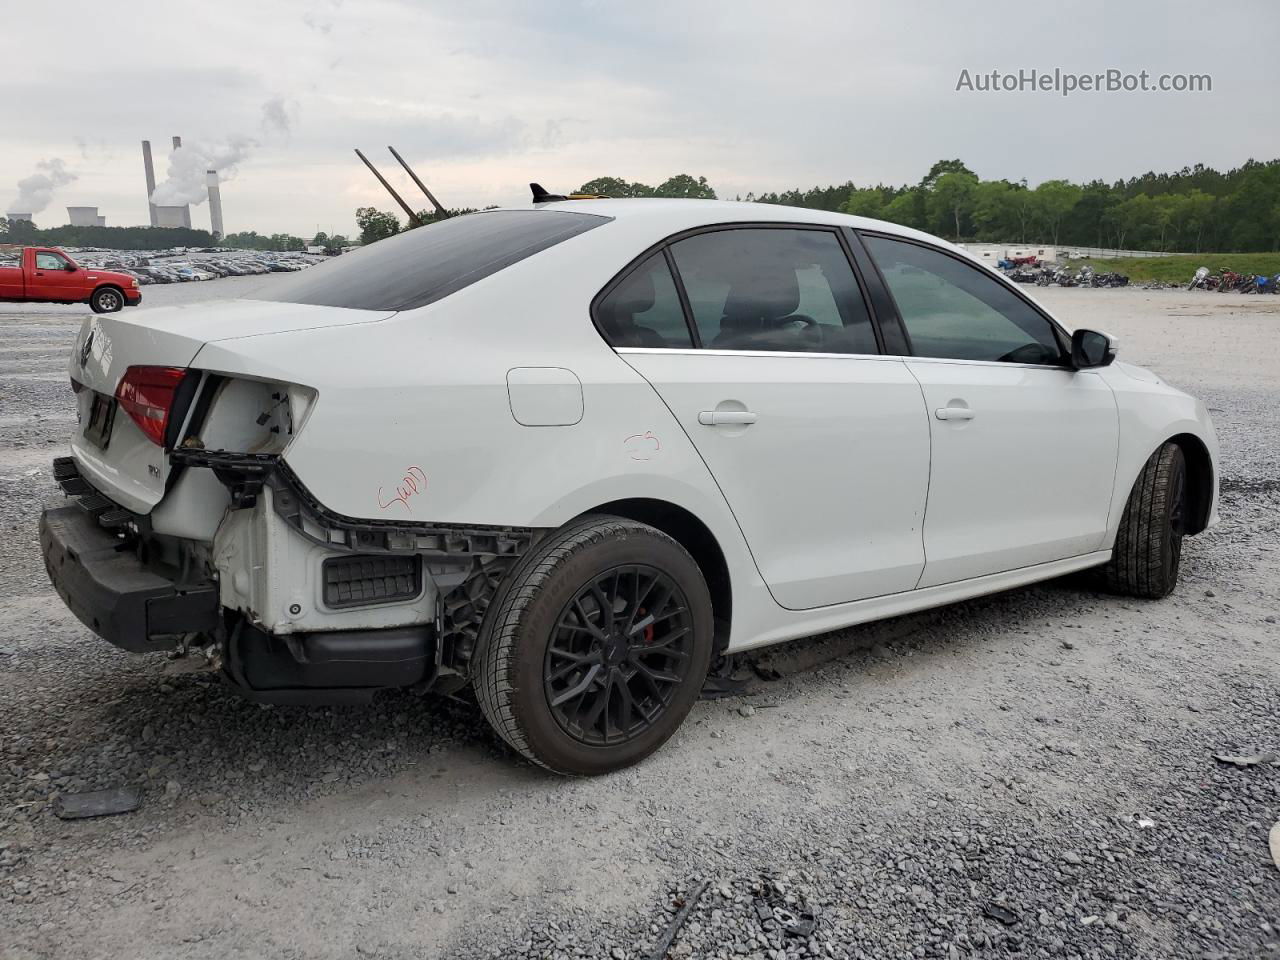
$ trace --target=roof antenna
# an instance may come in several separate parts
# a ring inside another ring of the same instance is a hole
[[[377,169],[357,147],[354,151],[405,212],[409,221],[413,227],[418,227],[423,225],[422,221],[412,209],[392,187]]]
[[[394,147],[389,145],[388,149],[405,170],[412,180],[422,191],[435,208],[438,220],[450,217],[447,211],[402,157]]]
[[[532,202],[536,204],[559,201],[563,201],[569,199],[567,196],[549,193],[539,184],[535,182],[529,184],[532,194]]]

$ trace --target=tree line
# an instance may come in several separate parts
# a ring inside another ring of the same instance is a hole
[[[959,159],[937,161],[922,180],[915,185],[860,187],[854,183],[745,196],[749,200],[831,210],[890,221],[960,241],[1047,241],[1053,244],[1189,252],[1212,251],[1261,252],[1280,250],[1280,160],[1249,161],[1224,173],[1200,164],[1170,173],[1152,173],[1111,183],[1095,180],[1080,185],[1066,180],[1048,180],[1031,189],[1025,181],[981,180]]]
[[[716,194],[705,178],[680,174],[669,178],[656,187],[615,177],[600,177],[583,184],[575,193],[613,197],[651,197],[716,199]],[[412,224],[403,224],[394,213],[379,210],[374,207],[361,207],[356,210],[355,219],[360,232],[360,242],[368,244],[411,228]],[[422,226],[443,218],[435,210],[416,212]],[[477,208],[466,207],[446,210],[445,218],[475,212]]]
[[[0,216],[0,243],[70,247],[97,247],[115,250],[132,251],[162,250],[178,247],[208,248],[213,247],[263,251],[285,252],[302,250],[308,243],[304,238],[285,233],[262,235],[253,230],[232,233],[216,241],[208,230],[191,228],[138,226],[126,227],[78,226],[66,225],[42,229],[25,220],[11,220]],[[348,242],[340,234],[331,237],[321,232],[311,241],[312,245],[324,246],[331,252],[336,252]]]

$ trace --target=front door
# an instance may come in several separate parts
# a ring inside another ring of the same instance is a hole
[[[83,299],[88,295],[84,289],[85,279],[84,272],[79,269],[73,269],[70,261],[60,254],[53,251],[37,250],[34,254],[34,269],[28,279],[28,296],[41,299],[77,301]]]
[[[913,357],[906,365],[920,384],[928,410],[932,442],[931,477],[924,531],[926,564],[920,587],[932,586],[1086,554],[1103,547],[1117,458],[1118,418],[1114,394],[1095,372],[1071,370],[1066,361],[1064,337],[1045,316],[983,268],[944,251],[900,239],[869,235],[863,238],[889,288],[911,341]]]
[[[640,266],[599,304],[597,321],[625,359],[653,384],[702,456],[735,515],[762,576],[779,605],[793,609],[806,609],[913,589],[923,569],[922,527],[929,474],[929,426],[918,384],[901,359],[880,356],[868,311],[838,235],[832,230],[752,227],[704,232],[673,243],[669,251],[687,296],[696,342],[679,332],[680,305],[666,260],[659,254]]]

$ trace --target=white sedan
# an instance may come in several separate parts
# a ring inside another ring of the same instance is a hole
[[[685,718],[711,671],[740,651],[1094,568],[1103,587],[1155,599],[1175,588],[1182,541],[1217,521],[1217,441],[1204,405],[1136,366],[1114,361],[1115,344],[1101,332],[1065,329],[1024,292],[937,238],[889,224],[814,210],[710,201],[563,199],[536,193],[531,206],[474,213],[411,231],[266,285],[261,298],[89,318],[69,362],[81,420],[55,475],[76,502],[43,513],[41,542],[52,582],[79,619],[111,643],[138,652],[194,641],[217,648],[228,680],[250,697],[279,702],[362,700],[391,688],[452,693],[472,687],[486,718],[519,753],[557,772],[592,775],[636,762],[660,746]]]

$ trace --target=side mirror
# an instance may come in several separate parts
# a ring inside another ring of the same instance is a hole
[[[67,272],[74,272],[78,269],[74,264],[66,263],[63,269]]]
[[[1073,332],[1071,342],[1071,356],[1072,364],[1075,369],[1083,369],[1101,367],[1111,364],[1115,358],[1117,350],[1117,344],[1112,338],[1101,332],[1085,329],[1078,329]]]

